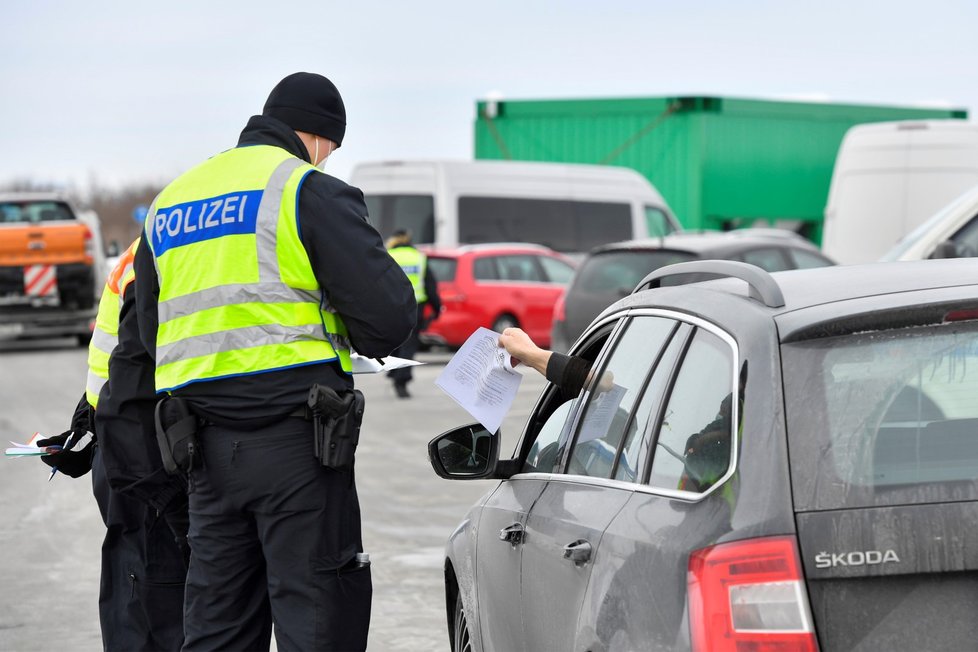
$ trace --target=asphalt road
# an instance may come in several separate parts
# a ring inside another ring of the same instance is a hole
[[[357,385],[366,395],[367,407],[357,458],[357,478],[363,516],[365,549],[371,554],[374,589],[369,651],[448,650],[442,569],[444,542],[471,504],[495,484],[491,481],[452,482],[436,477],[427,462],[426,443],[435,435],[473,420],[433,383],[451,354],[425,352],[418,357],[429,364],[416,368],[411,400],[397,399],[388,380],[380,375],[358,377]],[[0,466],[0,649],[21,652],[58,649],[101,650],[97,608],[100,546],[103,530],[88,475],[77,480],[58,475],[48,482],[48,468],[36,459],[5,458]],[[55,435],[65,429],[84,387],[87,353],[66,339],[37,342],[0,343],[0,439],[25,442],[34,431]],[[517,400],[503,425],[502,454],[507,456],[513,449],[526,418],[545,382],[537,373],[526,370]]]

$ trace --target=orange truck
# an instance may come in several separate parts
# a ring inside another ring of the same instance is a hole
[[[86,223],[67,201],[55,195],[32,193],[0,193],[0,340],[70,336],[76,338],[80,345],[87,345],[91,338],[99,295],[99,260],[100,244],[96,225]]]

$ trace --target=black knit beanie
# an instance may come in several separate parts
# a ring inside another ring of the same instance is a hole
[[[338,148],[342,143],[346,127],[346,117],[345,106],[338,90],[330,80],[319,74],[303,72],[298,72],[285,77],[271,91],[263,109],[263,115],[273,117],[283,122],[296,131],[308,132],[334,141]]]

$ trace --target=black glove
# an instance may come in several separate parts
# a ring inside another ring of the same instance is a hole
[[[92,455],[94,451],[94,438],[87,430],[76,429],[66,431],[58,436],[38,440],[35,444],[39,447],[59,445],[63,447],[61,451],[40,457],[42,462],[73,478],[80,477],[92,469]]]

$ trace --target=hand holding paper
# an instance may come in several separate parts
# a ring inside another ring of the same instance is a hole
[[[503,419],[512,405],[523,376],[514,369],[511,357],[505,350],[499,347],[499,334],[486,328],[478,328],[452,358],[436,380],[437,385],[492,433],[497,432]]]

